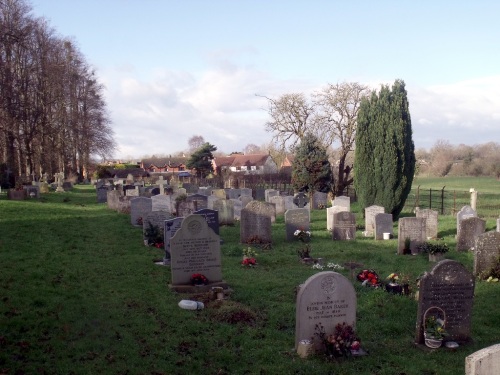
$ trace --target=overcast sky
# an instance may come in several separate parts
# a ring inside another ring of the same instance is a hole
[[[249,143],[261,145],[270,141],[271,135],[265,131],[267,101],[260,96],[275,97],[288,92],[313,92],[331,83],[356,81],[377,88],[382,84],[392,84],[397,77],[405,81],[409,98],[415,147],[430,149],[438,139],[471,145],[500,140],[500,29],[499,25],[500,1],[473,0],[367,1],[302,0],[31,0],[34,15],[44,17],[61,36],[73,38],[106,87],[105,95],[118,147],[116,158],[173,153],[187,149],[190,136],[201,135],[223,152],[240,151]]]

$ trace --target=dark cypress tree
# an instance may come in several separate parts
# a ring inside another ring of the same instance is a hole
[[[326,150],[314,135],[307,133],[302,139],[300,144],[296,147],[294,161],[292,167],[292,184],[296,190],[307,192],[311,194],[315,191],[330,192],[332,188],[333,178],[333,174]]]
[[[370,97],[362,101],[358,117],[358,125],[356,139],[355,162],[355,187],[361,207],[365,207],[375,204],[384,206],[386,211],[392,213],[394,219],[398,217],[410,192],[415,170],[415,158],[409,107],[405,85],[402,80],[396,80],[391,89],[387,85],[382,86],[378,95],[374,91]]]

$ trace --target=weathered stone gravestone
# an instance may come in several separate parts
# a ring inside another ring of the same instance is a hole
[[[38,185],[34,185],[28,186],[26,185],[23,187],[26,192],[27,197],[30,198],[40,198],[40,189]]]
[[[334,198],[332,206],[341,206],[346,208],[345,212],[346,211],[350,212],[350,197],[346,196],[338,196]]]
[[[261,201],[265,201],[265,189],[263,188],[256,188],[255,191],[255,200]]]
[[[195,203],[195,209],[198,210],[204,209],[208,208],[208,197],[204,195],[200,194],[193,194],[187,196],[186,201]]]
[[[97,201],[97,203],[106,203],[107,201],[107,197],[108,189],[106,186],[102,185],[102,186],[96,189]]]
[[[489,272],[492,267],[496,264],[500,256],[500,232],[491,231],[479,235],[476,237],[474,249],[474,258],[473,273],[475,276],[479,276],[485,272]]]
[[[279,192],[277,190],[273,189],[266,189],[265,192],[265,201],[269,203],[270,203],[270,198],[279,195]]]
[[[405,246],[405,241],[407,238],[411,241],[410,244],[410,250],[412,254],[418,254],[418,246],[426,241],[426,221],[424,218],[408,217],[404,218],[400,218],[398,222],[398,254],[404,254]]]
[[[465,358],[465,375],[493,375],[500,374],[500,344],[496,344],[480,350],[475,352]]]
[[[226,199],[226,191],[223,189],[213,189],[212,192],[212,196],[214,196],[220,199]]]
[[[301,192],[300,192],[296,194],[293,199],[293,203],[299,208],[305,208],[309,203],[309,198],[305,193]]]
[[[457,239],[457,243],[456,247],[457,251],[467,251],[474,247],[475,243],[476,237],[485,232],[486,221],[477,217],[469,217],[471,218],[464,219],[460,221]]]
[[[152,211],[148,213],[143,218],[143,239],[146,246],[151,245],[148,243],[149,239],[147,235],[148,231],[151,231],[157,229],[159,238],[161,238],[161,243],[162,241],[164,245],[164,221],[172,219],[171,214],[165,211]]]
[[[451,260],[444,260],[437,263],[430,272],[423,275],[420,280],[419,298],[418,305],[416,331],[416,336],[415,340],[417,344],[424,344],[424,315],[429,308],[436,307],[441,308],[445,313],[445,328],[448,334],[446,341],[466,342],[470,339],[471,325],[471,316],[473,304],[475,283],[474,277],[461,263]]]
[[[73,184],[71,182],[67,181],[65,181],[64,183],[63,181],[62,187],[64,191],[69,191],[73,189]]]
[[[333,213],[332,236],[332,240],[354,240],[356,235],[356,223],[355,214],[350,212],[339,212],[334,214]]]
[[[234,225],[234,203],[230,200],[223,199],[225,200],[220,199],[213,203],[213,209],[218,211],[219,215],[219,225]]]
[[[197,194],[199,189],[195,184],[189,183],[183,183],[183,186],[182,186],[186,191],[187,194]]]
[[[220,247],[220,239],[209,227],[204,217],[200,215],[190,215],[184,219],[180,227],[170,241],[171,261],[172,287],[178,291],[182,291],[183,286],[190,286],[191,282],[191,276],[196,273],[203,274],[212,286],[222,282],[222,271]]]
[[[130,200],[130,207],[131,225],[138,227],[143,227],[143,222],[142,222],[144,218],[148,213],[152,211],[152,203],[151,198],[141,197],[137,197]]]
[[[393,219],[392,214],[380,213],[375,215],[374,220],[374,228],[375,240],[384,240],[384,233],[390,233],[391,237],[393,234]]]
[[[202,210],[195,211],[194,214],[200,215],[204,217],[210,229],[211,228],[218,236],[219,234],[219,223],[218,212],[217,210],[205,209],[200,209]]]
[[[310,213],[308,209],[300,208],[292,209],[286,211],[284,215],[285,222],[286,236],[286,241],[293,241],[297,239],[294,235],[296,230],[306,231],[310,231]]]
[[[437,238],[438,232],[438,212],[434,210],[430,209],[418,209],[416,212],[416,218],[426,218],[426,237],[429,239],[433,238]]]
[[[152,211],[165,211],[170,213],[174,212],[172,197],[168,195],[153,195],[152,197],[151,195],[152,207]]]
[[[191,201],[192,202],[190,202],[186,200],[177,200],[176,203],[176,212],[177,216],[182,217],[186,217],[192,214],[196,211],[195,203]]]
[[[342,206],[331,206],[333,207],[328,207],[326,210],[327,219],[326,224],[328,232],[333,230],[333,215],[340,212],[347,212],[346,208]]]
[[[499,232],[500,232],[500,218],[496,220],[496,231]]]
[[[251,197],[252,197],[252,189],[248,188],[241,188],[240,191],[240,198],[244,196]]]
[[[320,192],[316,190],[313,194],[313,205],[312,209],[325,209],[327,206],[327,201],[328,197],[327,193]]]
[[[477,217],[477,212],[471,207],[467,205],[461,208],[461,209],[457,214],[457,237],[458,237],[460,230],[460,222],[465,219],[473,217]]]
[[[134,187],[133,189],[127,189],[125,190],[126,196],[135,197],[139,197],[139,191],[138,187]]]
[[[241,202],[242,208],[245,208],[247,204],[253,200],[252,196],[242,195],[239,199]]]
[[[309,278],[301,285],[297,295],[296,306],[295,349],[297,349],[298,345],[301,340],[312,340],[313,346],[316,350],[321,350],[321,343],[316,335],[315,327],[319,322],[323,326],[327,335],[333,333],[335,326],[339,323],[346,323],[354,328],[356,323],[356,306],[357,302],[354,287],[348,279],[339,273],[331,271],[325,271],[317,273]]]
[[[365,210],[365,235],[366,237],[370,237],[374,236],[375,230],[375,224],[374,220],[376,215],[380,213],[385,213],[385,208],[381,206],[375,205],[371,205],[373,206],[366,207]]]
[[[180,227],[184,218],[182,217],[177,217],[172,219],[166,220],[164,223],[164,249],[165,247],[164,265],[170,265],[171,255],[171,245],[170,241]]]
[[[198,194],[201,194],[206,196],[210,196],[212,193],[212,187],[208,186],[206,187],[199,187],[198,192]]]
[[[221,200],[222,199],[214,195],[212,195],[207,197],[207,208],[209,209],[213,209],[214,207],[214,203],[219,200]]]
[[[240,189],[234,189],[230,188],[232,189],[226,189],[226,195],[228,199],[237,199],[241,196],[241,192]]]
[[[233,206],[234,220],[239,221],[240,219],[242,206],[242,202],[238,199],[229,199],[233,204]]]
[[[255,201],[253,201],[248,203],[246,208],[249,208],[258,213],[264,215],[269,216],[271,220],[271,223],[275,223],[276,219],[276,212],[275,205],[274,205],[270,203]]]
[[[241,210],[240,237],[240,242],[247,244],[253,243],[260,244],[268,244],[272,243],[272,230],[271,217],[267,205],[269,204],[259,201],[251,201],[245,208]]]
[[[284,197],[280,196],[271,196],[268,202],[275,205],[276,215],[283,215],[285,212],[285,202]]]

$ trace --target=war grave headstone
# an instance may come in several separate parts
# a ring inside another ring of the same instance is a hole
[[[143,224],[143,219],[148,213],[152,211],[152,203],[151,198],[143,197],[137,197],[130,200],[130,209],[131,225],[142,228]]]
[[[428,274],[427,272],[421,277],[420,282],[415,341],[418,344],[424,344],[424,316],[427,310],[434,307],[442,309],[445,314],[445,328],[448,334],[445,339],[447,341],[455,341],[460,343],[464,343],[470,339],[471,327],[471,316],[473,304],[475,283],[474,276],[459,262],[447,259],[438,262]]]
[[[284,215],[286,235],[286,241],[292,241],[296,240],[294,234],[296,230],[306,231],[310,231],[310,213],[308,209],[302,208],[296,208],[287,210]]]
[[[171,196],[167,195],[153,195],[152,197],[151,195],[152,207],[152,211],[165,211],[171,213],[174,211],[174,201],[173,201]]]
[[[163,263],[165,265],[170,265],[171,255],[171,245],[170,241],[180,227],[184,218],[182,217],[178,217],[164,221],[164,245],[165,253]]]
[[[252,196],[242,195],[239,199],[241,202],[242,208],[245,208],[247,204],[253,200]]]
[[[428,239],[437,238],[438,234],[438,211],[430,209],[417,209],[416,214],[416,218],[426,218],[426,236]]]
[[[212,196],[221,199],[226,199],[226,191],[223,189],[213,189],[212,192]]]
[[[225,200],[220,199],[213,203],[213,209],[219,211],[219,225],[234,225],[234,203],[230,200]]]
[[[458,232],[457,239],[457,243],[456,247],[457,251],[467,251],[474,247],[476,237],[485,232],[486,221],[477,217],[469,217],[469,218],[461,220],[459,224],[460,226]]]
[[[320,322],[327,334],[333,333],[335,326],[339,323],[346,323],[354,328],[356,323],[356,308],[357,303],[355,290],[351,282],[344,276],[336,272],[330,271],[324,271],[315,274],[307,279],[301,286],[297,294],[296,305],[295,350],[302,340],[312,340],[313,347],[316,351],[321,349],[321,343],[315,334],[315,326]]]
[[[334,198],[332,205],[335,206],[341,206],[346,208],[346,211],[350,212],[350,197],[346,196],[338,196]]]
[[[500,374],[500,344],[496,344],[488,347],[475,352],[465,358],[465,375],[489,375]]]
[[[474,249],[474,256],[473,273],[475,276],[479,276],[485,272],[489,272],[491,268],[495,265],[500,256],[500,233],[495,231],[491,231],[479,235],[476,237]]]
[[[222,199],[214,195],[212,195],[207,197],[207,208],[212,209],[214,208],[214,203],[219,200],[221,200]]]
[[[285,212],[285,204],[284,197],[280,196],[271,196],[269,199],[269,203],[273,204],[275,205],[276,215],[283,215]]]
[[[148,243],[150,239],[147,236],[148,231],[153,231],[157,229],[158,231],[158,237],[164,245],[164,222],[171,219],[172,217],[170,213],[165,211],[152,211],[148,213],[143,217],[143,236],[144,244],[147,246],[153,244]]]
[[[195,209],[198,210],[208,208],[208,197],[204,195],[200,194],[193,194],[187,196],[186,201],[195,203]]]
[[[313,194],[313,205],[312,209],[324,209],[327,207],[328,195],[329,194],[321,192],[317,191],[316,190]]]
[[[365,236],[368,237],[373,237],[375,232],[375,224],[374,220],[375,216],[376,215],[380,213],[385,213],[385,209],[383,206],[373,205],[372,206],[366,207],[365,210]]]
[[[279,194],[279,192],[277,190],[273,189],[266,189],[265,192],[265,201],[268,203],[270,203],[270,198],[274,196],[278,196]]]
[[[247,244],[253,243],[262,244],[268,244],[272,243],[272,226],[271,215],[269,214],[269,210],[266,203],[259,201],[252,201],[243,209],[241,210],[240,237],[240,242]]]
[[[106,203],[107,201],[107,197],[108,189],[106,186],[102,185],[100,187],[96,189],[97,201],[97,203]]]
[[[355,214],[350,212],[339,212],[334,214],[333,213],[332,236],[332,240],[354,240],[356,235],[356,223]]]
[[[254,199],[260,201],[265,201],[265,190],[267,189],[261,188],[256,188],[255,191],[255,195]]]
[[[326,210],[327,219],[326,224],[327,222],[327,230],[332,232],[333,228],[333,215],[340,212],[347,212],[346,207],[340,206],[331,206],[333,207],[328,207]]]
[[[375,215],[374,220],[374,228],[375,240],[384,240],[384,233],[389,233],[390,238],[393,234],[393,219],[392,214],[380,213]]]
[[[219,237],[209,227],[204,217],[200,215],[190,215],[184,219],[180,227],[170,241],[171,259],[171,271],[172,277],[171,288],[178,292],[192,292],[194,288],[191,284],[191,275],[198,273],[203,274],[209,281],[207,288],[217,286],[227,287],[222,278],[222,269]]]
[[[176,208],[176,215],[180,217],[186,217],[192,214],[196,211],[196,207],[195,202],[191,201],[183,200],[178,200],[175,202]]]
[[[309,198],[305,193],[301,192],[300,192],[294,195],[293,202],[298,208],[305,208],[309,203]]]
[[[400,218],[398,222],[398,254],[404,254],[405,244],[406,239],[409,238],[410,242],[410,248],[411,254],[418,254],[419,250],[418,249],[419,245],[426,241],[426,219],[422,218],[410,217],[406,217],[404,218]]]
[[[207,209],[202,209],[194,212],[194,214],[200,215],[204,217],[209,227],[218,235],[220,234],[219,231],[219,223],[218,212],[217,210]]]
[[[456,216],[457,220],[457,237],[458,237],[460,229],[460,222],[465,219],[473,217],[477,217],[477,213],[471,206],[465,205],[467,206],[463,206],[457,214]]]

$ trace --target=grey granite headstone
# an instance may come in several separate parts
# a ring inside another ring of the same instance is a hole
[[[332,240],[354,240],[356,235],[356,223],[355,214],[350,212],[339,212],[334,214],[333,213],[332,236]]]
[[[375,230],[375,224],[374,220],[375,216],[376,215],[380,213],[385,213],[385,209],[383,206],[373,205],[372,206],[366,207],[365,210],[365,236],[370,237],[374,236]]]
[[[142,220],[148,213],[152,211],[152,203],[151,198],[141,197],[137,197],[130,200],[130,207],[131,225],[142,228],[142,223],[139,223],[139,218]]]
[[[456,247],[457,251],[467,251],[474,247],[476,237],[485,232],[486,221],[477,217],[469,217],[471,218],[464,219],[460,221],[457,239],[457,243]]]
[[[324,209],[327,207],[327,203],[328,197],[327,193],[316,191],[313,194],[313,205],[312,209],[320,209],[320,208]]]
[[[195,184],[189,183],[183,183],[183,188],[186,189],[186,194],[197,194],[199,189]]]
[[[241,192],[240,189],[227,189],[226,191],[226,195],[228,199],[237,199],[241,196]]]
[[[102,185],[102,186],[96,189],[97,199],[97,203],[106,203],[107,201],[107,197],[108,189],[106,186]]]
[[[489,272],[492,267],[496,264],[500,256],[500,233],[495,231],[491,231],[479,235],[476,237],[474,249],[474,257],[473,274],[476,276],[480,276],[484,272]]]
[[[327,207],[326,212],[327,217],[326,224],[328,232],[333,230],[333,215],[340,212],[348,212],[345,207],[339,206],[338,206]]]
[[[457,219],[457,236],[459,235],[460,227],[460,222],[465,219],[473,217],[477,217],[477,212],[471,207],[467,205],[465,207],[464,205],[456,215]]]
[[[241,210],[240,237],[240,243],[261,243],[268,244],[272,242],[272,230],[271,217],[268,212],[268,208],[264,206],[266,203],[259,201],[251,201],[245,208]]]
[[[252,189],[248,188],[241,188],[240,191],[240,197],[246,196],[248,197],[252,197]]]
[[[409,217],[399,218],[398,225],[398,254],[404,254],[405,242],[406,238],[410,238],[410,249],[412,254],[418,254],[418,246],[426,241],[426,220],[423,218]]]
[[[393,234],[393,219],[392,214],[380,213],[375,215],[374,220],[374,226],[375,240],[383,240],[383,233],[390,233],[391,237]]]
[[[219,235],[219,223],[218,212],[217,210],[207,209],[202,209],[194,212],[194,214],[196,214],[200,215],[204,217],[209,227],[218,235]]]
[[[270,203],[262,202],[254,200],[254,201],[249,202],[246,207],[247,208],[253,211],[266,216],[270,217],[272,223],[276,222],[276,212],[275,205],[274,205]]]
[[[170,264],[171,254],[171,245],[170,241],[180,227],[184,218],[182,217],[178,217],[171,219],[164,221],[164,244],[165,250],[164,263],[165,265]]]
[[[332,205],[337,206],[341,206],[346,208],[346,211],[350,212],[350,197],[346,196],[338,196],[334,198],[333,203]]]
[[[209,227],[204,217],[200,215],[190,215],[183,220],[181,227],[170,240],[171,250],[171,263],[172,285],[189,285],[192,274],[198,273],[202,274],[208,279],[210,283],[222,282],[222,271],[220,247],[220,238]]]
[[[208,197],[204,195],[200,194],[193,194],[188,196],[186,200],[186,201],[191,202],[195,202],[195,209],[198,210],[204,209],[208,208]]]
[[[339,323],[346,323],[355,328],[356,322],[356,308],[357,302],[355,289],[349,280],[344,276],[336,272],[330,271],[326,271],[317,273],[310,277],[301,285],[297,295],[296,306],[295,347],[297,349],[298,343],[302,340],[313,340],[313,345],[316,350],[321,350],[321,343],[315,334],[315,328],[316,324],[321,323],[327,335],[333,333],[335,326]]]
[[[310,213],[308,209],[302,208],[298,208],[292,209],[286,211],[284,215],[285,222],[286,238],[287,241],[296,241],[294,234],[296,230],[306,231],[310,231]]]
[[[434,210],[430,209],[417,209],[416,213],[416,217],[421,218],[425,218],[426,220],[426,237],[429,238],[437,238],[438,232],[438,212]]]
[[[437,307],[443,309],[446,315],[445,324],[445,329],[449,335],[445,339],[449,341],[465,342],[470,339],[471,327],[471,319],[474,296],[475,281],[473,276],[461,263],[451,260],[444,260],[437,263],[428,274],[427,272],[421,277],[420,282],[416,330],[416,343],[420,344],[424,344],[424,316],[427,310],[432,307]]]
[[[265,190],[267,189],[261,188],[256,188],[255,191],[255,200],[261,201],[265,201]]]

